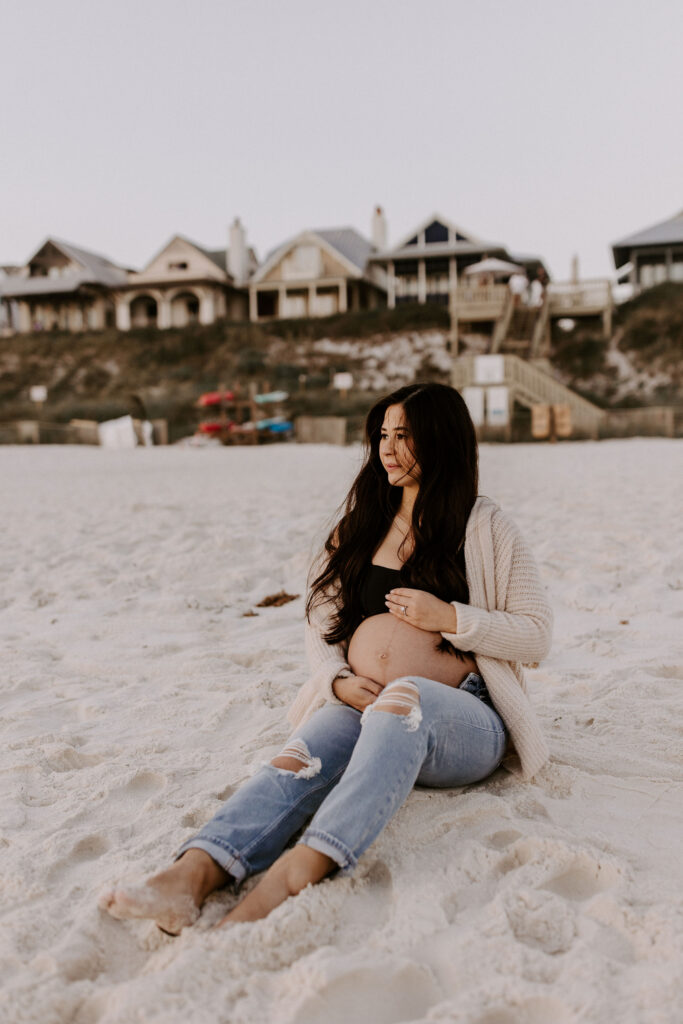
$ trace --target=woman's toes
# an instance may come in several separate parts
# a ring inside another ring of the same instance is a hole
[[[185,892],[171,891],[165,887],[160,888],[150,883],[138,886],[120,887],[116,889],[104,891],[97,902],[101,909],[117,919],[153,919],[163,931],[174,935],[195,922],[199,915],[199,909],[191,896]]]
[[[98,908],[108,912],[115,898],[115,890],[108,888],[100,893],[97,900]]]

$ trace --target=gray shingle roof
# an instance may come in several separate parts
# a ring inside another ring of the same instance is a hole
[[[375,251],[374,246],[358,232],[353,228],[340,228],[308,229],[279,244],[268,252],[259,270],[263,269],[277,253],[283,252],[302,235],[309,234],[320,237],[354,265],[361,272],[365,271],[369,256]]]
[[[217,250],[209,250],[195,243],[191,243],[205,255],[220,269],[225,272],[227,272],[227,264],[226,262],[227,256],[225,248]]]
[[[125,282],[127,278],[127,270],[121,267],[99,254],[75,246],[70,243],[53,238],[47,241],[50,241],[72,259],[81,264],[87,271],[86,279],[98,283],[113,286]]]
[[[683,210],[675,216],[613,243],[612,248],[616,266],[618,267],[629,258],[629,250],[633,248],[672,244],[683,244]]]
[[[365,270],[368,259],[374,247],[369,241],[353,228],[332,228],[330,229],[316,229],[312,232],[323,239],[357,267],[361,272]]]
[[[71,260],[79,264],[80,269],[54,277],[48,276],[25,277],[17,275],[12,275],[0,281],[0,294],[11,296],[22,296],[56,294],[75,292],[82,284],[98,284],[110,287],[115,287],[126,282],[128,274],[126,270],[100,255],[54,238],[49,238],[40,246],[39,253],[49,242]]]

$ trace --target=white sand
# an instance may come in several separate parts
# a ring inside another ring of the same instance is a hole
[[[225,893],[210,902],[198,925],[172,940],[147,922],[116,922],[96,910],[96,895],[107,882],[155,870],[287,736],[283,714],[305,672],[301,639],[302,600],[242,617],[261,597],[284,588],[301,594],[311,547],[358,463],[358,449],[300,448],[106,451],[86,448],[0,448],[2,704],[0,1019],[12,1023],[283,1022],[339,1024],[343,1022],[453,1021],[465,1024],[678,1024],[683,1018],[681,723],[683,664],[683,441],[631,440],[554,446],[484,447],[481,490],[503,503],[532,541],[556,610],[556,641],[550,658],[531,674],[531,690],[552,746],[553,762],[531,785],[503,773],[467,791],[418,790],[362,860],[355,877],[326,882],[282,906],[264,922],[208,932],[231,901]]]

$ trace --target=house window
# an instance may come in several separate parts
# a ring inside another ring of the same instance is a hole
[[[433,221],[425,230],[425,243],[428,244],[448,242],[448,230],[446,226],[437,221]]]
[[[185,261],[178,261],[176,262],[169,262],[168,267],[169,270],[188,270],[188,263]]]

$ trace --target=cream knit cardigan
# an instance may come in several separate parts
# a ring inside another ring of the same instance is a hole
[[[451,602],[457,611],[457,633],[441,634],[456,648],[474,653],[479,671],[485,681],[495,706],[509,731],[512,747],[503,763],[506,768],[525,779],[531,778],[548,759],[548,749],[528,696],[523,665],[538,662],[547,655],[550,647],[553,616],[532,555],[515,525],[494,501],[479,496],[468,519],[465,541],[465,561],[470,603]],[[352,674],[346,658],[347,644],[328,645],[323,638],[327,625],[326,605],[318,605],[306,626],[306,648],[312,674],[300,690],[288,713],[289,722],[296,727],[326,702],[340,703],[332,692],[332,683],[337,677]]]

